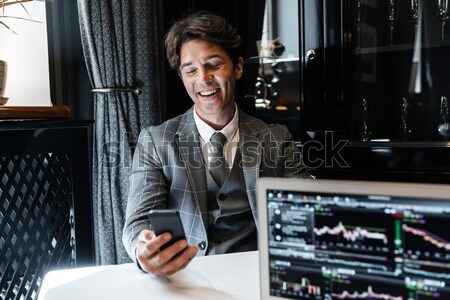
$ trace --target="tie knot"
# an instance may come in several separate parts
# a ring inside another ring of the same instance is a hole
[[[210,141],[213,144],[218,143],[223,147],[227,140],[225,136],[225,135],[220,132],[216,132],[211,136]]]

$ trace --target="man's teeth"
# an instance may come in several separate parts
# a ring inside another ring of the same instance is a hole
[[[219,89],[215,89],[213,90],[206,91],[204,92],[200,92],[200,95],[203,96],[207,96],[217,93]]]

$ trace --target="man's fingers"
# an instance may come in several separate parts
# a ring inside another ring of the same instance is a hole
[[[186,246],[183,250],[160,267],[158,276],[159,275],[169,276],[178,271],[185,268],[196,255],[198,251],[198,248],[194,246],[188,246],[186,242]],[[170,247],[179,247],[175,250],[180,250],[182,245],[175,244]]]
[[[175,255],[176,256],[188,246],[188,244],[186,240],[182,240],[178,241],[172,245],[161,251],[156,255],[151,258],[151,261],[152,265],[158,266],[160,268],[164,265],[170,261],[174,259]]]
[[[162,276],[168,276],[186,267],[189,263],[196,255],[198,251],[198,248],[194,246],[189,246],[187,240],[184,239],[176,242],[163,250],[159,249],[172,238],[171,233],[165,233],[155,236],[154,232],[150,230],[144,230],[139,234],[136,252],[136,257],[141,267],[147,272]]]
[[[136,257],[140,265],[145,271],[153,273],[159,265],[151,261],[154,256],[160,252],[160,247],[166,243],[171,239],[171,233],[164,233],[158,236],[154,235],[153,231],[148,230],[144,230],[139,234],[137,247],[136,252]]]
[[[142,242],[146,242],[151,240],[155,235],[153,231],[151,230],[142,230],[139,235],[138,237],[138,241]]]

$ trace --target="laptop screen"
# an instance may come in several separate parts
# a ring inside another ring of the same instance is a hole
[[[264,179],[259,182],[258,196],[264,200],[259,202],[261,271],[262,279],[261,286],[263,299],[390,299],[394,300],[411,299],[450,299],[450,190],[448,186],[321,180],[313,181]]]

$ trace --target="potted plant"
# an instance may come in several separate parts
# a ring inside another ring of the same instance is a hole
[[[5,22],[6,19],[17,19],[40,23],[39,21],[33,20],[31,16],[25,6],[24,3],[34,1],[46,1],[44,0],[0,0],[0,25],[4,27],[9,30],[15,34],[17,33],[6,23]],[[8,15],[6,13],[6,7],[10,6],[12,5],[20,5],[26,13],[28,16],[28,18],[21,17]]]
[[[7,19],[18,19],[28,21],[41,23],[39,21],[33,20],[26,7],[23,3],[34,1],[46,1],[44,0],[0,0],[0,28],[2,27],[8,30],[14,34],[18,34],[8,25]],[[5,104],[8,99],[4,97],[4,92],[6,83],[6,79],[7,65],[6,61],[0,60],[0,105]],[[20,5],[29,17],[12,16],[7,14],[7,7],[13,5]]]

